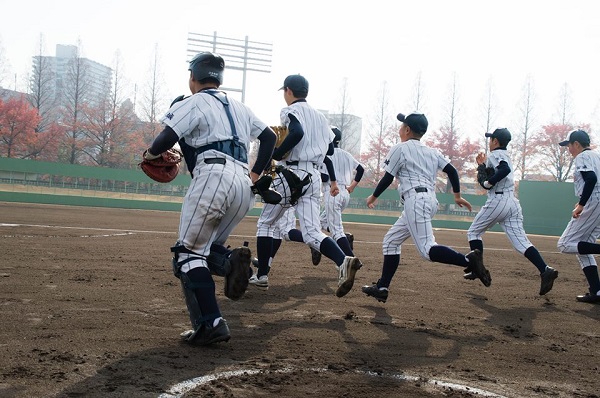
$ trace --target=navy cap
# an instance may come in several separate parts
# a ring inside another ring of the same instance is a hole
[[[579,129],[570,131],[564,141],[559,142],[559,146],[566,146],[570,143],[579,142],[583,146],[590,146],[590,136],[584,131]]]
[[[498,128],[492,133],[485,133],[485,136],[489,138],[494,138],[498,139],[498,141],[505,143],[507,143],[511,141],[511,134],[508,129],[504,128]]]
[[[308,94],[309,84],[307,79],[299,74],[294,75],[288,75],[284,81],[283,85],[279,90],[286,88],[286,87],[290,89],[294,92]]]
[[[406,116],[400,112],[397,116],[397,119],[410,127],[412,131],[419,134],[423,134],[427,131],[428,125],[428,121],[424,114],[413,113]]]

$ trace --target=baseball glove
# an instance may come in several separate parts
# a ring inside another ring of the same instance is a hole
[[[282,198],[281,194],[270,187],[273,181],[273,177],[271,175],[265,174],[258,179],[251,188],[253,193],[260,195],[265,203],[272,204],[277,204],[281,202]]]
[[[275,133],[277,137],[277,140],[275,146],[276,149],[279,148],[287,136],[288,134],[288,130],[286,126],[270,126],[270,127]],[[276,159],[279,160],[284,159],[288,157],[289,153],[290,152],[286,152],[281,158],[282,159]]]
[[[143,160],[139,164],[140,167],[146,175],[155,181],[163,183],[171,182],[178,174],[183,155],[177,148],[172,148],[158,155],[152,155],[146,150],[143,154]]]
[[[488,190],[493,186],[487,187],[483,184],[490,179],[495,173],[495,172],[494,168],[490,167],[485,168],[485,164],[479,164],[477,168],[477,180],[480,185],[485,189]]]

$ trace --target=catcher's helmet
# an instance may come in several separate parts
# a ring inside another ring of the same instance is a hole
[[[208,78],[212,78],[218,81],[220,86],[223,82],[223,72],[225,68],[225,64],[223,58],[218,54],[210,52],[200,52],[190,60],[189,69],[192,73],[194,80],[199,81]]]
[[[336,126],[332,126],[331,129],[335,135],[335,137],[333,141],[334,146],[338,146],[342,138],[342,132]]]

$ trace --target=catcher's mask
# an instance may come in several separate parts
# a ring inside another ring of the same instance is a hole
[[[190,61],[188,70],[192,72],[194,80],[201,81],[204,79],[211,78],[219,82],[219,87],[223,82],[223,72],[225,68],[225,64],[223,58],[218,54],[210,52],[200,52]]]
[[[278,204],[284,207],[291,207],[296,205],[299,199],[307,190],[312,180],[312,176],[308,171],[299,169],[294,171],[282,165],[279,165],[272,168],[271,172],[273,179],[272,188],[281,194],[282,198],[281,202]],[[296,172],[298,172],[306,177],[301,179]]]

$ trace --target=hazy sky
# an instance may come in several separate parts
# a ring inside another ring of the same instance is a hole
[[[178,94],[188,94],[187,47],[188,32],[209,34],[269,43],[273,45],[271,73],[248,73],[246,103],[268,124],[279,124],[279,111],[285,104],[278,90],[287,74],[302,73],[310,82],[309,102],[318,108],[334,112],[339,106],[343,79],[347,78],[351,112],[369,121],[373,114],[384,80],[389,90],[390,115],[411,112],[411,95],[417,74],[421,73],[424,86],[424,111],[430,120],[430,128],[437,129],[443,121],[452,77],[457,76],[459,100],[458,128],[464,134],[474,137],[483,134],[482,104],[487,82],[491,77],[496,91],[499,112],[496,124],[518,132],[520,119],[517,110],[526,77],[532,75],[536,95],[534,116],[537,124],[556,120],[559,94],[565,82],[570,87],[573,104],[573,123],[586,122],[598,126],[600,119],[597,109],[600,98],[599,62],[600,38],[600,3],[596,0],[506,0],[502,1],[472,0],[369,1],[307,0],[294,2],[249,0],[237,1],[189,0],[154,1],[105,0],[98,2],[67,0],[4,1],[0,26],[0,44],[10,68],[2,86],[25,90],[26,75],[31,71],[31,57],[37,53],[41,34],[43,38],[45,55],[54,55],[56,44],[81,44],[82,56],[111,67],[117,50],[121,53],[125,74],[132,85],[142,86],[147,77],[154,47],[158,46],[167,105]],[[363,133],[367,133],[368,126],[365,122]]]

